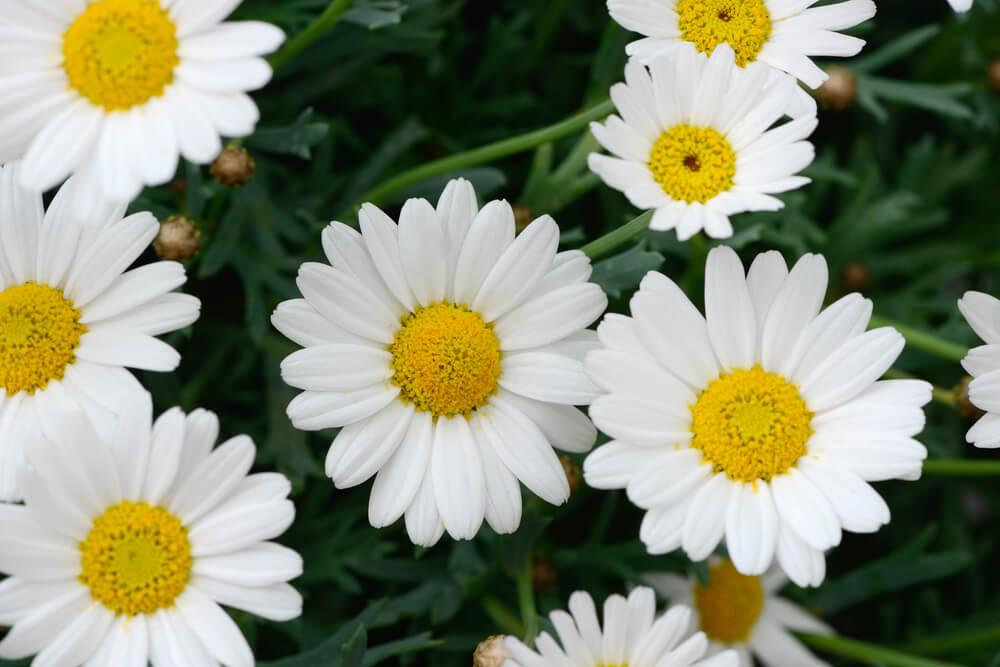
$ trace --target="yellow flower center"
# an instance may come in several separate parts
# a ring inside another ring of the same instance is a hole
[[[724,472],[734,481],[752,482],[758,479],[766,481],[787,471],[806,453],[806,442],[812,432],[810,425],[813,416],[795,386],[776,374],[765,372],[758,365],[749,370],[741,370],[721,376],[709,384],[692,407],[692,446],[702,451],[706,461],[712,464],[716,472]]]
[[[728,140],[713,128],[692,126],[684,123],[663,132],[652,148],[648,165],[656,181],[673,200],[686,203],[699,202],[704,203],[732,187],[735,174],[736,156]]]
[[[754,624],[762,611],[764,596],[759,577],[743,575],[737,571],[731,562],[727,558],[709,569],[709,582],[706,587],[697,582],[694,587],[694,598],[700,621],[700,628],[709,639],[725,643],[742,643],[748,640]]]
[[[70,300],[65,299],[61,291],[45,285],[39,285],[32,281],[0,291],[0,389],[4,389],[10,397],[23,390],[33,395],[37,389],[44,389],[50,380],[62,380],[66,367],[73,362],[80,338],[88,329],[78,322],[81,314]]]
[[[79,546],[82,556],[82,573],[79,578],[91,591],[92,596],[111,611],[128,616],[143,613],[153,613],[158,609],[170,607],[187,585],[192,564],[191,550],[186,529],[177,518],[162,508],[125,501],[109,508],[95,520],[89,535]]]
[[[675,10],[678,15],[678,26],[683,40],[693,43],[700,52],[710,55],[715,47],[724,42],[729,44],[735,53],[736,63],[741,67],[755,60],[771,35],[772,25],[770,14],[765,0],[678,0]]]
[[[89,5],[64,34],[63,51],[65,68],[71,87],[95,105],[109,111],[130,109],[162,94],[166,86],[172,82],[174,69],[179,63],[176,27],[157,0],[100,0]]]
[[[500,343],[491,325],[486,323],[479,314],[466,307],[440,301],[425,307],[417,307],[415,312],[402,318],[402,325],[389,349],[392,355],[391,368],[395,371],[392,380],[401,389],[400,396],[402,400],[413,403],[418,410],[430,412],[434,417],[460,415],[469,416],[473,410],[486,405],[488,398],[497,391],[501,360]]]

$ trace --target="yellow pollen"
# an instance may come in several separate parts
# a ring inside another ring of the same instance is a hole
[[[697,582],[694,587],[694,598],[700,621],[700,630],[704,632],[709,639],[725,643],[740,643],[748,641],[752,629],[762,610],[764,598],[763,590],[759,577],[743,575],[736,570],[731,561],[726,559],[711,567],[709,571],[709,582],[706,587]]]
[[[692,407],[692,446],[702,451],[705,462],[710,463],[716,472],[724,472],[733,481],[752,482],[759,479],[766,481],[789,470],[806,452],[806,442],[812,432],[810,425],[813,416],[795,386],[778,375],[764,371],[758,364],[754,368],[723,375],[709,384]]]
[[[81,337],[88,329],[78,322],[81,314],[70,300],[65,299],[61,291],[32,281],[0,291],[0,386],[10,397],[24,390],[30,394],[45,388],[50,380],[62,380],[66,367],[72,363]]]
[[[90,5],[78,16],[64,35],[63,49],[64,63],[70,86],[95,105],[109,111],[130,109],[162,94],[166,86],[172,82],[174,69],[179,63],[176,27],[157,0],[100,0]]]
[[[742,67],[755,60],[770,37],[772,29],[770,13],[764,0],[678,0],[675,10],[678,16],[678,26],[683,40],[693,43],[700,52],[710,55],[720,43],[728,43],[734,51],[736,63]]]
[[[186,529],[177,518],[162,508],[125,501],[109,508],[95,520],[89,535],[79,546],[82,556],[82,573],[78,579],[90,589],[93,598],[115,613],[131,616],[170,607],[187,585],[192,564],[191,550]]]
[[[674,127],[662,133],[655,143],[650,154],[648,166],[656,181],[673,200],[688,203],[699,202],[704,203],[732,187],[735,174],[736,156],[728,140],[713,128],[699,127],[683,124]]]
[[[418,410],[430,412],[433,417],[461,415],[470,416],[473,410],[486,405],[489,397],[497,391],[501,358],[500,343],[490,324],[485,323],[480,315],[467,307],[439,301],[426,307],[418,306],[414,312],[402,318],[402,325],[388,349],[392,355],[393,383],[401,388],[400,397],[405,402],[413,403]]]

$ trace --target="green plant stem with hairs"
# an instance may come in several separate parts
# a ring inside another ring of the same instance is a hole
[[[274,70],[278,70],[334,27],[339,20],[341,15],[349,8],[352,0],[332,0],[325,10],[301,32],[285,43],[283,47],[269,58],[269,62]]]
[[[914,656],[894,649],[890,649],[860,641],[841,637],[811,634],[798,634],[799,638],[809,646],[841,657],[853,659],[868,665],[883,665],[889,667],[968,667],[957,663],[946,662]]]

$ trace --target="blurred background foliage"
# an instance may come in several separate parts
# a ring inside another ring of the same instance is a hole
[[[306,598],[304,615],[281,625],[236,614],[262,665],[289,667],[388,665],[470,665],[473,648],[488,635],[522,631],[519,597],[533,591],[540,613],[563,606],[573,590],[588,589],[598,600],[640,581],[640,572],[690,567],[680,555],[649,557],[637,537],[641,513],[619,492],[596,492],[581,484],[567,504],[556,509],[526,494],[524,523],[515,535],[499,537],[484,526],[475,541],[456,543],[446,537],[432,550],[413,548],[400,523],[379,531],[367,525],[368,484],[338,492],[322,471],[332,432],[309,434],[293,430],[283,410],[295,393],[281,381],[278,362],[295,348],[268,324],[276,303],[299,296],[293,279],[302,261],[323,261],[319,232],[331,218],[356,225],[355,208],[377,184],[414,166],[554,123],[605,99],[610,85],[622,77],[625,44],[634,37],[610,21],[603,2],[572,0],[354,0],[329,32],[279,68],[272,83],[255,96],[263,114],[257,133],[243,142],[257,164],[253,179],[242,188],[223,188],[206,169],[182,164],[174,184],[146,191],[132,209],[191,217],[202,230],[204,246],[188,267],[188,291],[203,299],[202,318],[192,329],[173,335],[184,361],[175,375],[143,374],[160,410],[204,406],[220,414],[224,434],[249,433],[259,446],[258,469],[279,469],[293,480],[298,519],[282,541],[304,554],[306,573],[294,583]],[[783,196],[787,207],[781,212],[735,215],[733,244],[747,261],[758,252],[777,247],[791,263],[804,252],[822,252],[831,266],[829,299],[857,290],[874,300],[876,314],[966,346],[979,343],[954,306],[965,289],[1000,292],[1000,1],[978,0],[970,15],[955,16],[943,0],[883,1],[877,18],[855,31],[869,42],[861,57],[836,63],[850,70],[858,88],[856,101],[833,97],[821,105],[811,186]],[[846,636],[960,664],[1000,666],[1000,488],[991,478],[926,475],[922,481],[878,483],[893,512],[893,522],[875,535],[849,535],[828,557],[828,579],[821,589],[786,593],[823,616]],[[548,212],[560,223],[564,247],[579,247],[637,215],[621,194],[605,187],[586,170],[585,155],[597,145],[587,133],[457,172],[473,181],[482,199],[506,197],[526,220]],[[597,262],[593,277],[609,291],[612,311],[627,312],[627,302],[644,272],[657,268],[676,279],[700,303],[706,242],[677,243],[674,233],[648,232]],[[934,458],[997,458],[964,444],[969,419],[959,415],[941,391],[922,437]],[[235,16],[271,21],[294,37],[327,8],[325,0],[246,0]],[[908,348],[896,367],[950,390],[964,373],[957,362]],[[407,196],[435,198],[451,173],[414,184],[377,202],[394,216]]]

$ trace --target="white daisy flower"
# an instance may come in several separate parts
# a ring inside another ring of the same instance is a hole
[[[795,175],[814,160],[814,147],[805,140],[817,126],[815,101],[802,105],[795,80],[756,63],[742,70],[734,65],[733,51],[724,44],[708,59],[700,57],[691,47],[678,49],[674,57],[656,58],[648,68],[631,61],[625,68],[625,82],[614,85],[610,94],[621,116],[612,115],[603,123],[591,123],[593,136],[617,158],[595,153],[589,155],[588,166],[611,187],[623,192],[638,209],[656,209],[649,227],[656,230],[676,229],[679,240],[687,240],[703,228],[710,237],[727,238],[734,232],[728,216],[739,212],[782,209],[784,202],[771,195],[802,187],[810,179]],[[774,126],[786,114],[794,119]]]
[[[338,488],[355,486],[376,475],[370,498],[369,519],[374,527],[388,526],[404,514],[409,537],[419,545],[434,545],[445,530],[455,539],[472,539],[484,518],[499,533],[513,533],[521,519],[521,498],[518,480],[546,501],[559,505],[569,497],[568,480],[552,446],[572,452],[588,451],[597,433],[585,415],[572,406],[587,404],[599,392],[583,372],[582,356],[597,346],[596,333],[584,329],[601,315],[608,300],[598,285],[589,282],[591,261],[578,250],[557,253],[560,229],[548,215],[537,219],[516,237],[512,208],[504,201],[492,201],[478,211],[474,189],[466,180],[450,181],[435,208],[424,199],[411,199],[403,206],[398,225],[378,208],[367,203],[359,212],[361,234],[336,221],[323,232],[323,246],[331,264],[305,263],[299,271],[298,286],[305,298],[281,303],[271,319],[277,329],[304,348],[282,361],[282,376],[289,385],[305,390],[286,409],[295,427],[306,430],[341,427],[326,457],[326,471]]]
[[[669,53],[680,44],[690,44],[703,54],[709,55],[720,45],[727,44],[735,51],[737,64],[743,67],[754,62],[760,62],[790,74],[814,89],[827,80],[827,74],[812,61],[809,56],[854,56],[865,44],[864,40],[836,32],[853,27],[873,17],[877,10],[872,0],[851,0],[813,7],[817,0],[608,0],[608,8],[613,19],[627,29],[643,34],[644,38],[626,45],[627,53],[646,63],[661,53]]]
[[[562,610],[553,611],[549,616],[561,640],[562,647],[547,632],[542,632],[535,641],[537,654],[515,637],[507,637],[503,645],[510,657],[500,667],[653,667],[668,665],[672,667],[738,667],[738,655],[733,651],[727,651],[706,659],[702,659],[708,647],[708,640],[703,632],[690,633],[692,611],[686,606],[674,606],[656,619],[654,590],[647,587],[636,587],[627,598],[614,594],[605,600],[603,630],[598,618],[595,602],[587,592],[577,591],[569,599],[569,613]]]
[[[271,67],[260,56],[276,49],[285,38],[281,30],[264,22],[220,22],[240,4],[240,0],[0,0],[0,163],[24,157],[23,186],[46,191],[75,172],[86,185],[79,194],[103,193],[106,199],[127,201],[136,197],[144,185],[160,185],[174,176],[180,154],[195,164],[209,163],[222,150],[220,135],[239,137],[251,134],[260,114],[246,92],[263,87],[271,78]]]
[[[23,441],[71,409],[84,409],[100,433],[109,433],[124,397],[142,388],[126,367],[169,372],[178,366],[180,354],[155,336],[188,326],[198,318],[201,303],[196,297],[170,292],[187,281],[183,266],[174,262],[157,262],[126,271],[155,237],[160,226],[150,213],[143,212],[121,219],[126,206],[93,209],[94,226],[79,226],[72,218],[68,192],[73,181],[59,191],[46,212],[40,194],[17,185],[19,166],[0,167],[0,500],[17,499],[16,472],[23,459]]]
[[[616,440],[594,451],[584,463],[585,480],[596,488],[626,488],[630,500],[647,511],[639,535],[651,553],[667,553],[681,546],[693,561],[706,560],[723,538],[736,568],[743,574],[763,574],[775,559],[799,586],[817,586],[825,577],[824,550],[839,544],[842,530],[872,533],[890,520],[889,507],[867,482],[895,478],[918,479],[927,451],[913,438],[924,426],[923,406],[932,398],[930,384],[915,380],[877,381],[903,350],[904,338],[890,326],[866,332],[873,304],[858,294],[847,295],[821,311],[829,274],[823,256],[805,254],[789,272],[779,252],[759,254],[746,274],[734,250],[720,246],[709,253],[706,270],[705,303],[707,318],[702,316],[673,281],[657,272],[647,274],[631,301],[632,317],[607,315],[597,330],[604,348],[587,355],[584,369],[608,394],[593,401],[589,412],[597,427]]]
[[[973,0],[948,0],[949,5],[957,12],[965,12],[971,9],[973,4]]]
[[[32,665],[104,667],[167,666],[253,666],[252,650],[233,620],[220,608],[222,604],[279,622],[301,614],[301,596],[286,582],[302,573],[302,560],[295,551],[268,541],[284,532],[295,516],[288,479],[277,473],[248,474],[256,454],[249,436],[236,436],[215,448],[219,425],[215,414],[199,409],[186,416],[179,408],[170,409],[153,423],[150,395],[140,390],[125,400],[126,407],[111,437],[101,439],[81,413],[71,413],[51,424],[51,436],[27,447],[29,467],[22,472],[25,506],[0,505],[0,570],[11,576],[0,584],[0,624],[13,626],[0,643],[0,658],[18,659],[37,654]]]
[[[771,568],[761,576],[741,575],[728,559],[716,558],[710,563],[708,583],[704,586],[694,577],[683,577],[667,573],[651,573],[643,577],[672,603],[690,606],[694,611],[694,623],[710,640],[709,653],[733,648],[740,656],[739,667],[754,667],[753,655],[766,667],[829,667],[827,663],[815,657],[790,631],[829,635],[834,633],[833,629],[797,605],[776,595],[788,580],[777,568]]]
[[[968,291],[958,302],[958,308],[974,331],[987,344],[970,349],[961,363],[964,368],[974,379],[969,385],[969,400],[973,405],[987,412],[968,431],[966,437],[968,442],[979,448],[1000,448],[1000,300],[982,292]]]

